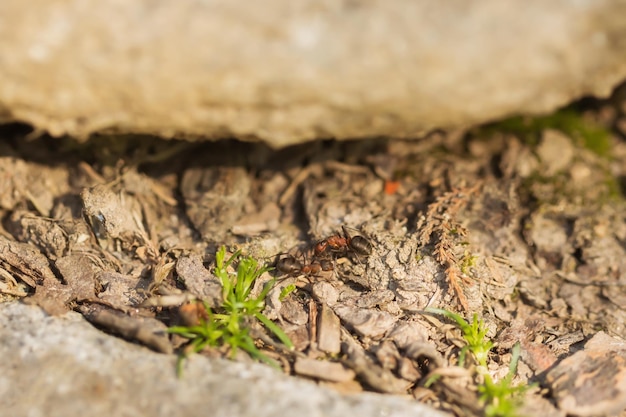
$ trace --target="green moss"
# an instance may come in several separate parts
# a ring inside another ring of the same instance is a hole
[[[515,134],[531,146],[537,145],[542,131],[546,129],[553,129],[558,130],[575,140],[578,145],[587,149],[604,158],[609,157],[611,148],[610,132],[603,126],[583,118],[582,114],[570,108],[565,108],[549,115],[533,117],[523,116],[516,116],[485,126],[479,130],[479,135],[486,134],[490,135],[496,132],[506,132]]]
[[[479,256],[473,255],[466,250],[462,259],[460,263],[460,270],[461,270],[463,274],[468,275],[470,271],[470,269],[476,266],[476,264],[478,257]]]

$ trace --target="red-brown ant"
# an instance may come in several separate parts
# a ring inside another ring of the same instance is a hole
[[[277,260],[276,265],[277,270],[284,274],[293,275],[298,275],[302,274],[307,275],[315,275],[323,271],[329,271],[333,270],[333,263],[325,259],[319,260],[315,260],[310,263],[303,263],[299,261],[292,255],[287,255]]]
[[[372,246],[368,239],[360,235],[350,236],[345,227],[346,226],[342,226],[343,235],[337,234],[329,237],[317,243],[313,250],[316,257],[321,257],[328,252],[337,253],[341,255],[347,255],[351,251],[358,255],[365,256],[369,256],[372,252]]]

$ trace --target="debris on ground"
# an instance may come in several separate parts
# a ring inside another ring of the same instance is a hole
[[[611,415],[625,409],[621,356],[626,335],[626,137],[617,127],[626,124],[623,106],[609,113],[610,102],[599,102],[578,112],[575,126],[591,124],[597,128],[579,134],[570,128],[572,113],[547,119],[516,119],[460,133],[434,133],[423,141],[326,142],[270,152],[258,145],[229,142],[182,147],[166,159],[149,154],[166,146],[157,139],[141,138],[120,150],[100,148],[96,137],[90,147],[71,147],[62,139],[25,140],[22,128],[4,127],[0,171],[5,179],[0,190],[0,295],[3,301],[22,299],[55,315],[74,309],[100,329],[162,352],[186,352],[191,333],[183,331],[211,320],[226,302],[224,276],[238,277],[241,259],[252,259],[265,267],[249,288],[251,298],[265,295],[261,320],[241,319],[254,343],[235,353],[207,342],[196,350],[201,354],[248,360],[250,351],[286,372],[347,392],[369,391],[410,396],[434,407],[461,415],[481,415],[489,408],[480,392],[484,380],[508,381],[510,387],[539,386],[525,392],[525,408],[549,415]],[[452,319],[427,313],[428,308],[451,311],[470,322],[477,313],[482,333],[490,341],[486,371],[466,355],[467,341]],[[215,267],[218,250],[237,255],[219,274]],[[590,132],[604,132],[600,137],[583,137]]]

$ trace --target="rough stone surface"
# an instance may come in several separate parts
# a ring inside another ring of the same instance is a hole
[[[16,303],[6,303],[0,305],[0,391],[1,414],[8,416],[60,416],[67,417],[89,415],[93,417],[116,416],[193,416],[203,414],[238,417],[271,417],[285,415],[342,417],[355,414],[363,417],[386,416],[446,416],[421,404],[397,397],[366,394],[343,396],[305,381],[285,376],[265,366],[213,360],[198,356],[192,357],[186,365],[184,376],[179,380],[174,373],[176,356],[156,353],[105,334],[89,325],[80,315],[71,312],[61,317],[50,317],[37,307]]]
[[[622,339],[610,336],[603,332],[599,332],[585,344],[584,349],[565,359],[547,373],[547,381],[550,385],[558,402],[559,407],[569,415],[580,416],[607,416],[618,415],[626,406],[626,342]]]
[[[354,138],[368,136],[412,137],[435,128],[453,128],[484,122],[516,113],[545,113],[586,94],[607,96],[613,87],[626,78],[626,0],[520,0],[504,3],[497,0],[482,0],[473,2],[313,0],[295,2],[287,0],[208,2],[201,0],[182,2],[125,1],[5,0],[0,3],[0,119],[25,121],[54,135],[70,134],[85,137],[92,132],[129,132],[155,134],[160,136],[260,138],[276,147],[314,138]]]

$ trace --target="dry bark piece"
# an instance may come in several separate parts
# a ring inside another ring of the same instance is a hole
[[[82,313],[88,321],[107,330],[120,335],[125,338],[136,341],[158,352],[169,354],[173,351],[167,332],[167,327],[161,321],[151,318],[147,318],[131,317],[117,311],[95,304],[89,305],[82,305],[77,310]]]
[[[114,192],[109,185],[97,185],[81,191],[81,197],[83,201],[85,216],[89,221],[96,236],[101,243],[108,242],[110,238],[115,242],[121,243],[122,248],[129,251],[137,248],[144,247],[148,249],[148,254],[151,258],[155,258],[157,253],[143,225],[142,207],[134,197],[125,193],[124,191]],[[111,250],[116,251],[115,244]]]
[[[342,329],[342,352],[348,356],[344,362],[347,366],[355,371],[359,379],[365,384],[376,391],[384,393],[401,394],[405,394],[411,384],[394,376],[390,371],[376,364],[370,359],[361,345],[344,329]]]
[[[147,235],[155,242],[160,241],[165,237],[170,237],[173,235],[179,235],[181,231],[180,225],[175,222],[166,222],[161,219],[169,217],[176,219],[179,213],[176,210],[177,200],[171,195],[175,193],[173,188],[166,189],[163,184],[168,184],[166,180],[159,181],[144,174],[137,172],[135,168],[125,171],[120,178],[121,186],[125,193],[131,196],[135,199],[138,206],[141,207],[142,223]],[[155,250],[149,244],[141,250],[150,252]],[[152,256],[152,253],[146,253],[146,256]]]
[[[532,216],[531,221],[527,224],[525,236],[527,237],[529,244],[537,248],[538,251],[546,256],[554,253],[561,254],[568,245],[567,226],[563,220],[562,222],[549,217],[549,213],[538,213]]]
[[[421,342],[428,340],[429,331],[427,327],[420,322],[412,321],[402,321],[397,324],[389,334],[388,337],[395,342],[399,349],[404,349],[412,343]]]
[[[511,295],[520,279],[520,274],[516,273],[512,267],[512,265],[502,262],[500,258],[489,257],[485,257],[482,263],[480,261],[476,267],[481,269],[481,275],[492,278],[486,283],[485,293],[495,300],[502,300]],[[524,246],[521,240],[516,246]]]
[[[5,270],[0,267],[0,294],[17,297],[24,297],[28,295],[27,289],[27,285],[25,283],[21,282],[18,283],[14,276]]]
[[[321,350],[331,355],[339,353],[341,348],[341,326],[339,318],[326,304],[322,304],[322,308],[319,315],[317,337],[317,347]]]
[[[130,308],[134,308],[140,305],[145,299],[149,287],[149,283],[147,279],[111,271],[101,271],[97,276],[97,280],[103,289],[98,295],[99,299],[120,310],[126,311]]]
[[[293,297],[289,297],[283,301],[279,312],[280,316],[285,320],[293,324],[298,325],[305,325],[309,320],[309,316],[307,311],[300,301]]]
[[[12,241],[0,235],[0,262],[5,270],[7,270],[14,274],[31,287],[41,285],[45,282],[58,281],[56,277],[50,268],[48,259],[38,250],[31,245]]]
[[[219,307],[223,304],[222,291],[222,286],[218,278],[208,271],[205,267],[200,256],[196,254],[191,254],[187,256],[181,256],[176,263],[176,271],[180,280],[184,283],[186,288],[198,299],[206,301],[211,308]]]
[[[614,285],[610,285],[602,288],[602,295],[605,297],[617,306],[621,307],[626,306],[626,283],[620,283],[618,282]]]
[[[310,331],[307,325],[295,325],[284,323],[281,327],[286,334],[292,342],[296,351],[301,352],[311,345]]]
[[[57,281],[45,281],[43,285],[39,285],[35,288],[35,292],[32,296],[25,299],[24,302],[28,304],[40,306],[47,314],[54,316],[63,314],[71,310],[68,305],[73,298],[71,290]]]
[[[23,160],[15,158],[1,157],[0,162],[0,199],[0,207],[10,210],[15,208],[18,203],[30,202],[41,216],[49,216],[54,204],[55,198],[68,192],[68,185],[69,171],[64,167],[54,167],[33,163],[28,163]]]
[[[269,202],[259,212],[250,214],[245,216],[232,226],[231,230],[233,234],[243,236],[252,236],[257,235],[263,232],[274,231],[279,226],[280,222],[281,211],[277,204],[273,202]]]
[[[395,344],[391,341],[387,340],[383,340],[383,341],[372,349],[378,362],[379,362],[384,369],[394,370],[397,368],[400,358],[400,354]]]
[[[154,179],[142,174],[138,173],[136,169],[131,169],[123,173],[124,174],[122,178],[125,191],[133,195],[154,198],[155,200],[150,203],[155,209],[156,207],[155,201],[159,201],[160,201],[169,206],[174,207],[177,205],[177,201],[173,196],[173,190],[166,189],[162,184]]]
[[[564,411],[569,415],[582,416],[617,415],[626,408],[626,341],[610,336],[603,332],[599,332],[590,340],[586,343],[584,349],[563,360],[554,368],[547,373],[546,380],[551,387],[560,409]]]
[[[544,320],[540,317],[532,316],[533,317],[524,318],[520,313],[520,317],[516,319],[507,327],[501,331],[497,338],[498,346],[502,349],[511,349],[515,344],[519,342],[523,343],[534,339],[536,335],[544,329],[546,325]]]
[[[36,216],[30,212],[23,210],[15,210],[11,216],[7,227],[19,241],[31,243],[35,245],[44,253],[52,259],[56,259],[66,253],[68,245],[67,235],[64,229],[53,219]]]
[[[185,200],[186,212],[194,226],[205,240],[212,241],[222,241],[227,237],[228,228],[224,225],[232,225],[243,216],[251,187],[251,180],[246,169],[240,166],[219,166],[217,167],[199,168],[191,167],[184,172],[181,182],[180,189]]]
[[[57,269],[62,276],[65,283],[60,282],[56,277],[44,280],[41,285],[37,285],[34,295],[26,300],[29,304],[36,304],[42,307],[48,314],[55,315],[61,314],[70,310],[69,304],[75,301],[94,300],[98,284],[96,275],[100,269],[92,257],[85,255],[70,255],[65,257],[58,259],[55,265]]]
[[[75,300],[85,300],[94,299],[96,292],[96,288],[97,282],[96,275],[101,269],[93,262],[89,256],[83,255],[70,255],[59,259],[55,263],[55,265],[62,276],[69,289],[70,289]]]
[[[294,370],[296,374],[313,378],[334,382],[345,382],[353,380],[356,375],[354,371],[345,367],[343,364],[335,362],[323,361],[307,358],[300,357],[296,359],[294,366]]]
[[[535,337],[543,332],[545,328],[550,326],[551,323],[543,318],[538,316],[529,317],[523,320],[523,312],[519,311],[518,316],[513,322],[498,335],[497,341],[499,349],[511,349],[516,343],[520,343],[521,349],[521,357],[530,368],[537,373],[542,372],[554,365],[557,360],[557,357],[550,347],[542,343],[534,341]]]
[[[373,338],[374,339],[379,338],[386,334],[395,324],[399,318],[386,312],[373,309],[362,309],[350,306],[338,305],[334,309],[335,312],[347,326],[357,332],[360,336]]]
[[[367,225],[373,227],[376,232],[370,233],[373,246],[373,253],[366,261],[366,271],[361,284],[373,290],[369,293],[361,295],[358,302],[359,306],[375,305],[397,315],[397,310],[418,311],[424,308],[444,283],[442,269],[431,257],[423,256],[418,260],[416,255],[417,251],[417,242],[414,235],[408,234],[406,228],[398,225],[388,230],[378,231],[386,225]]]

